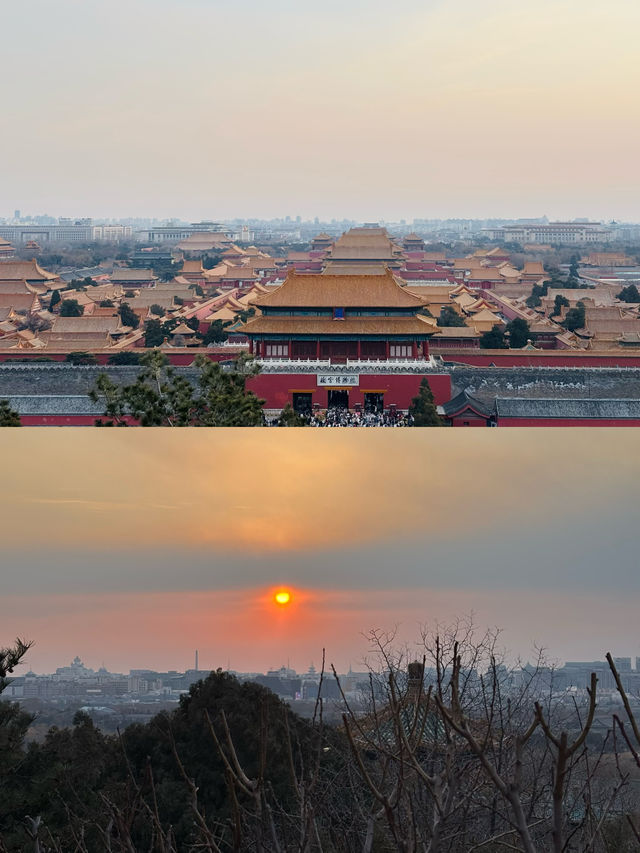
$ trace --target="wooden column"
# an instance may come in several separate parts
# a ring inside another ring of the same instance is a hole
[[[361,342],[359,339],[357,342],[357,359],[360,360],[361,358]]]
[[[417,345],[416,340],[412,341],[412,358],[415,359],[417,358]]]
[[[385,343],[385,352],[387,361],[390,357],[390,345],[388,339]]]
[[[320,360],[320,339],[318,339],[316,343],[316,359],[319,360]]]

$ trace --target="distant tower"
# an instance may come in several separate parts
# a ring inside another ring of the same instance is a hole
[[[197,672],[199,671],[198,660],[198,651],[196,648],[195,653],[195,671]]]

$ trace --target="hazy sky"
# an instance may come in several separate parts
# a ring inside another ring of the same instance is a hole
[[[637,56],[640,4],[634,0],[348,0],[104,0],[7,0],[2,5],[2,105],[0,111],[0,215],[10,215],[14,208],[57,215],[227,217],[294,215],[374,220],[438,216],[582,216],[639,220],[640,66]]]
[[[2,644],[19,634],[37,641],[28,662],[37,671],[47,671],[79,654],[89,664],[119,670],[147,666],[183,669],[190,666],[197,647],[204,668],[266,669],[287,662],[300,669],[320,660],[322,647],[338,667],[358,666],[368,649],[363,632],[399,627],[402,638],[413,642],[422,624],[447,621],[473,613],[479,626],[504,628],[504,644],[516,654],[530,656],[533,644],[544,645],[556,659],[600,659],[608,648],[618,655],[640,655],[637,621],[640,581],[637,569],[638,489],[640,470],[636,430],[305,431],[103,430],[18,430],[4,433],[0,522],[2,557]],[[294,603],[284,611],[272,605],[273,590],[283,584],[294,590]]]

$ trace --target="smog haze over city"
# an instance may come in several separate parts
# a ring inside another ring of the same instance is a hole
[[[323,647],[339,668],[361,667],[368,650],[363,634],[370,629],[398,630],[403,641],[414,642],[427,622],[443,622],[475,613],[476,623],[504,628],[503,645],[525,660],[545,645],[555,659],[600,659],[609,646],[620,654],[640,655],[634,615],[638,590],[634,539],[638,469],[635,433],[615,434],[556,432],[551,446],[544,433],[489,431],[460,444],[455,431],[440,432],[428,442],[407,432],[398,454],[396,431],[367,432],[365,443],[356,432],[298,432],[284,445],[277,430],[257,439],[242,431],[156,433],[126,432],[62,431],[51,445],[45,430],[37,443],[23,439],[4,462],[1,526],[5,562],[13,568],[3,584],[4,631],[38,639],[29,660],[36,671],[50,671],[78,653],[89,663],[119,671],[131,668],[186,669],[198,648],[202,667],[265,672],[288,662],[300,670],[321,659]],[[281,584],[293,591],[294,601],[286,611],[273,606],[272,594]],[[32,486],[44,469],[49,474],[36,490]]]
[[[640,132],[637,97],[640,80],[636,38],[640,25],[640,5],[634,0],[422,0],[325,2],[200,0],[33,0],[3,3],[2,28],[6,35],[0,66],[4,76],[3,115],[11,118],[11,130],[0,138],[2,177],[1,216],[15,209],[58,216],[145,217],[225,220],[233,217],[380,220],[542,216],[637,221],[640,184],[637,167]]]

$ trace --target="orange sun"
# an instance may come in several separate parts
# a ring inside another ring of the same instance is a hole
[[[274,594],[274,598],[275,602],[279,605],[284,606],[290,604],[292,598],[291,593],[287,590],[280,590]]]

